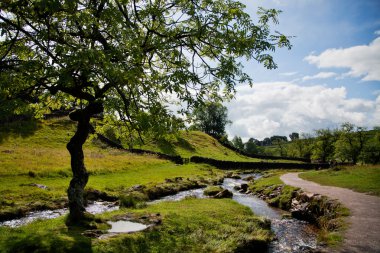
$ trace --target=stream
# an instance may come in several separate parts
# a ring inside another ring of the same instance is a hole
[[[234,189],[234,186],[239,186],[247,181],[240,179],[225,178],[222,187],[233,192],[233,199],[239,203],[250,208],[256,215],[265,217],[271,221],[271,227],[277,239],[270,243],[268,253],[298,253],[309,252],[312,250],[317,248],[317,238],[315,229],[313,226],[306,222],[291,218],[283,219],[282,215],[287,212],[269,206],[266,202],[251,194],[240,193]],[[165,201],[178,201],[191,196],[199,198],[207,198],[203,193],[204,189],[196,189],[181,192],[177,194],[161,198],[161,199],[150,202],[150,204]],[[255,174],[242,174],[242,178],[253,176],[257,179],[261,175]]]
[[[4,221],[0,222],[0,226],[6,226],[14,228],[20,226],[25,225],[39,219],[51,219],[56,218],[68,213],[68,208],[61,208],[63,209],[48,210],[44,210],[34,211],[27,213],[27,215],[21,218]],[[95,201],[86,206],[86,211],[93,214],[97,214],[102,213],[107,211],[111,211],[119,209],[119,207],[116,203],[112,202],[100,201]]]
[[[315,228],[306,222],[291,218],[282,218],[283,211],[269,206],[266,202],[251,194],[240,193],[233,188],[247,182],[242,179],[225,178],[222,187],[233,192],[233,199],[239,203],[248,207],[257,215],[265,217],[271,221],[271,227],[277,239],[270,243],[268,253],[296,253],[309,252],[317,247],[317,242]],[[18,227],[26,224],[38,219],[50,219],[58,217],[67,213],[67,208],[62,209],[30,212],[24,217],[7,221],[0,222],[0,226]],[[164,201],[178,201],[191,196],[199,198],[207,198],[203,193],[204,189],[192,189],[194,190],[183,191],[171,196],[167,196],[157,200],[148,202],[148,204],[152,204]],[[95,201],[86,207],[87,211],[93,214],[116,210],[120,208],[113,202]],[[245,174],[241,177],[253,176],[258,179],[259,174]]]
[[[249,207],[256,215],[265,217],[271,220],[271,227],[277,239],[270,243],[269,249],[269,253],[296,253],[309,252],[312,250],[317,248],[317,238],[315,228],[307,222],[291,218],[282,218],[284,211],[271,207],[264,201],[254,195],[248,194],[240,193],[234,189],[234,186],[239,186],[242,184],[247,182],[241,179],[236,179],[226,178],[223,183],[222,187],[233,192],[233,199],[241,204]],[[249,176],[255,176],[257,179],[257,175],[247,174],[249,175],[242,175],[242,178]]]

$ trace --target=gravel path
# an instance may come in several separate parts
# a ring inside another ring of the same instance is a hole
[[[340,201],[343,205],[350,209],[351,214],[348,219],[349,227],[346,232],[343,245],[339,252],[350,253],[380,253],[380,198],[376,196],[372,196],[361,193],[358,193],[348,189],[329,186],[323,186],[316,183],[304,180],[298,177],[298,173],[287,173],[280,177],[284,183],[289,185],[302,188],[306,192],[321,194]]]

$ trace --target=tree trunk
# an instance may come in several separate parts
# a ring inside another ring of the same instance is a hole
[[[71,120],[78,122],[77,129],[75,135],[72,137],[67,145],[67,148],[71,156],[71,166],[73,174],[73,177],[67,190],[69,202],[69,212],[70,210],[69,218],[70,222],[78,222],[83,220],[85,214],[84,199],[83,197],[84,189],[88,181],[89,175],[86,169],[84,162],[83,144],[85,143],[90,131],[90,119],[92,115],[102,112],[103,108],[102,104],[96,103],[88,105],[84,110],[74,110],[69,116]]]

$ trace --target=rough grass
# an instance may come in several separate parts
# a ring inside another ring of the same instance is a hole
[[[182,131],[175,141],[157,140],[152,140],[148,143],[142,147],[142,148],[174,155],[180,155],[185,158],[188,158],[192,156],[198,156],[207,157],[220,160],[224,160],[245,161],[249,160],[254,161],[260,161],[260,159],[255,159],[246,157],[235,152],[227,148],[220,144],[217,140],[210,136],[202,132],[198,131],[188,131],[190,132]]]
[[[299,174],[301,178],[312,181],[324,185],[334,186],[352,189],[354,191],[366,193],[375,195],[380,196],[380,165],[358,165],[356,166],[349,166],[336,169],[331,169],[320,171],[311,171]]]
[[[154,213],[160,213],[162,220],[162,224],[155,227],[151,230],[130,234],[122,234],[106,239],[89,238],[82,235],[83,229],[72,229],[68,230],[64,223],[64,217],[52,220],[38,221],[26,226],[15,229],[0,227],[0,252],[124,252],[243,252],[242,249],[248,249],[255,252],[263,252],[263,247],[272,239],[269,223],[253,215],[249,208],[242,206],[231,200],[187,199],[179,202],[168,202],[151,205],[142,209],[123,209],[115,212],[99,215],[103,220],[110,219],[114,216],[129,213],[147,214]]]
[[[75,125],[69,119],[63,119],[57,119],[40,122],[28,121],[15,122],[10,124],[0,126],[0,176],[15,175],[23,175],[30,174],[40,176],[71,176],[70,161],[70,156],[65,146],[75,132]],[[170,163],[151,155],[141,155],[133,154],[123,151],[107,148],[102,148],[88,140],[84,147],[85,161],[88,171],[93,174],[111,173],[140,168],[148,166],[163,166]]]
[[[271,205],[285,210],[289,210],[290,208],[291,201],[294,196],[294,192],[300,188],[293,187],[288,185],[284,185],[280,178],[282,174],[286,173],[286,171],[274,171],[269,173],[263,177],[257,180],[250,184],[250,188],[253,192],[261,194],[268,196],[274,191],[280,187],[281,187],[281,193],[277,196],[273,198],[267,199],[267,202]]]
[[[34,209],[57,208],[66,201],[66,191],[71,178],[70,159],[66,144],[74,133],[75,126],[69,119],[63,118],[39,122],[33,121],[22,121],[0,126],[0,213],[5,212],[15,213],[20,212],[24,209]],[[148,186],[163,182],[168,178],[182,177],[184,178],[200,176],[207,177],[213,173],[219,173],[210,166],[198,164],[177,165],[166,160],[160,159],[152,155],[140,155],[109,148],[103,148],[88,140],[84,146],[85,158],[85,163],[90,175],[87,187],[104,191],[113,195],[121,195],[123,191],[134,185],[140,184]],[[29,185],[33,183],[45,185],[49,188],[45,190]]]
[[[254,162],[278,162],[301,163],[297,161],[283,160],[266,160],[254,158],[247,157],[225,147],[221,144],[214,138],[202,132],[198,131],[182,131],[175,141],[158,140],[152,140],[146,144],[140,147],[141,148],[165,153],[173,155],[179,155],[185,158],[189,158],[192,156],[198,156],[210,158],[227,161]]]
[[[57,205],[62,204],[66,199],[66,192],[70,179],[69,177],[43,177],[15,176],[0,177],[0,206],[1,212],[10,211],[14,211],[19,208],[35,206],[37,208],[45,207],[46,208],[53,208]],[[206,178],[214,173],[209,166],[194,164],[183,165],[179,166],[171,163],[157,166],[147,166],[113,173],[96,175],[91,175],[88,182],[87,187],[100,190],[116,196],[120,195],[131,186],[140,184],[150,186],[162,182],[167,178],[184,177],[184,178],[191,177],[202,176]],[[41,189],[37,187],[28,185],[32,183],[41,184],[47,186],[47,190]]]

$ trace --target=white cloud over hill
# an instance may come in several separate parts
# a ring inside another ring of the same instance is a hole
[[[227,104],[229,112],[229,119],[234,123],[227,128],[230,137],[237,135],[245,139],[252,137],[260,139],[271,136],[276,134],[287,135],[294,131],[310,133],[315,129],[331,127],[335,127],[344,122],[350,122],[360,126],[372,127],[376,125],[380,125],[380,94],[376,101],[361,99],[351,99],[347,98],[347,92],[345,87],[336,88],[332,88],[321,85],[309,86],[302,86],[288,82],[275,82],[271,83],[255,83],[251,89],[249,86],[241,86],[237,88],[236,99]]]

